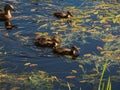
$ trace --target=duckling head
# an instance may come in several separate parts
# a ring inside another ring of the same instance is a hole
[[[79,50],[80,49],[75,46],[72,46],[71,49],[73,55],[78,55]]]
[[[68,18],[69,17],[73,17],[72,13],[69,11],[67,11]]]
[[[78,46],[72,46],[71,49],[76,51],[80,50],[76,47]]]
[[[6,4],[4,8],[5,11],[9,11],[8,10],[12,11],[16,11],[12,5],[8,4]]]
[[[59,36],[54,36],[52,39],[53,41],[59,43],[61,40]]]
[[[56,48],[60,46],[57,42],[53,42],[53,48]]]

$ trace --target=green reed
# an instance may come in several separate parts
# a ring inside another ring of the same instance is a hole
[[[106,88],[106,90],[112,90],[111,87],[112,89],[110,78],[109,76]]]
[[[108,79],[106,87],[104,81],[103,83],[103,78],[106,70],[109,63],[107,61],[103,66],[103,70],[101,75],[99,83],[98,90],[113,90],[111,89],[111,85],[110,76]]]

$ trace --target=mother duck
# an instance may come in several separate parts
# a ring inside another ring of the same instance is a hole
[[[0,21],[10,21],[12,17],[11,12],[11,11],[15,11],[14,7],[12,5],[8,4],[5,5],[3,10],[0,10]]]

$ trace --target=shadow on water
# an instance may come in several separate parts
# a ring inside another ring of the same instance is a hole
[[[82,90],[94,90],[94,85],[98,84],[98,81],[95,81],[100,77],[100,73],[96,71],[96,68],[101,71],[103,63],[101,65],[101,61],[104,58],[100,58],[96,59],[95,55],[99,57],[100,55],[101,57],[101,52],[96,48],[97,46],[104,47],[105,43],[102,41],[96,36],[95,37],[97,38],[89,37],[91,36],[89,33],[85,34],[85,35],[89,36],[87,37],[82,36],[79,32],[75,33],[75,35],[71,36],[68,33],[68,36],[63,35],[64,40],[66,40],[64,44],[62,45],[68,46],[77,45],[80,49],[80,56],[75,60],[70,59],[72,58],[66,57],[58,56],[52,53],[52,48],[46,48],[36,47],[34,44],[34,37],[36,36],[36,32],[44,32],[42,33],[48,32],[51,36],[56,34],[52,33],[55,31],[50,30],[50,25],[53,24],[57,24],[52,22],[57,21],[58,20],[54,17],[53,17],[52,13],[58,11],[64,11],[64,7],[68,6],[72,6],[81,7],[82,9],[83,4],[84,4],[82,0],[72,0],[67,2],[64,0],[14,0],[16,1],[10,0],[8,1],[2,0],[0,2],[4,2],[2,3],[8,2],[15,5],[15,8],[17,8],[17,12],[16,13],[12,13],[14,17],[11,22],[0,23],[0,71],[4,73],[17,74],[28,72],[28,73],[40,70],[42,70],[46,72],[50,75],[57,76],[62,82],[66,84],[68,82],[69,82],[73,84],[73,88],[71,84],[71,89],[78,90],[82,87]],[[68,90],[68,85],[60,85],[56,82],[53,90]],[[10,83],[6,84],[2,83],[4,87],[9,88],[10,88]],[[42,28],[39,27],[46,24],[49,26]],[[66,31],[61,33],[66,34],[66,32],[71,33],[71,31]],[[117,89],[115,87],[115,90],[120,90],[118,89],[120,88],[117,84]],[[70,40],[67,40],[66,37],[70,37]],[[30,90],[35,90],[32,86]],[[115,67],[111,67],[111,72],[114,68]],[[70,77],[66,77],[69,76],[75,76],[74,78]],[[99,75],[95,74],[96,72],[99,73]],[[25,64],[31,64],[31,66],[27,65]],[[97,76],[92,77],[93,74]],[[113,82],[113,89],[115,84]],[[100,61],[100,64],[96,64],[96,62],[99,63]],[[109,72],[105,75],[108,76]],[[113,30],[114,34],[117,34]],[[21,88],[24,90],[25,87]],[[69,25],[68,29],[71,27]],[[10,30],[5,30],[7,29],[12,29]],[[37,66],[32,66],[33,64]],[[83,56],[86,55],[86,57]],[[4,26],[5,23],[5,28]]]

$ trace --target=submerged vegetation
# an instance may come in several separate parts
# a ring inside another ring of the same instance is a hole
[[[35,34],[45,36],[49,35],[52,36],[56,36],[54,35],[60,36],[62,43],[61,41],[61,46],[66,47],[70,47],[75,44],[79,48],[80,52],[80,56],[77,59],[73,60],[69,57],[57,57],[63,59],[64,61],[65,62],[69,64],[73,63],[77,63],[76,67],[78,68],[76,69],[71,68],[71,71],[66,71],[62,73],[64,74],[62,78],[62,79],[56,76],[60,72],[55,72],[51,74],[45,72],[40,70],[40,71],[25,72],[20,74],[13,74],[6,73],[7,71],[3,68],[4,63],[3,65],[4,60],[0,58],[0,84],[1,84],[0,88],[4,89],[9,88],[12,90],[30,89],[47,90],[57,89],[64,90],[64,88],[70,90],[73,88],[76,90],[88,90],[86,89],[82,89],[85,88],[81,85],[84,84],[91,85],[92,89],[97,90],[112,90],[113,86],[112,87],[112,82],[118,82],[119,84],[120,77],[117,75],[120,74],[119,68],[120,68],[119,64],[120,58],[120,30],[119,32],[120,26],[120,3],[116,2],[119,0],[110,0],[114,2],[108,2],[104,0],[100,2],[97,0],[88,0],[89,2],[88,3],[84,2],[79,6],[73,6],[71,5],[67,6],[63,6],[61,9],[61,6],[57,6],[49,2],[54,2],[51,0],[41,0],[39,1],[46,2],[48,3],[43,6],[48,8],[41,8],[45,11],[49,11],[49,14],[45,16],[40,14],[34,15],[36,16],[31,18],[35,23],[35,24],[39,25]],[[73,15],[74,16],[67,19],[58,19],[54,17],[51,13],[53,13],[52,9],[56,7],[62,11],[71,11]],[[24,45],[27,45],[29,42],[29,36],[25,36],[21,34],[19,34],[20,32],[14,34],[15,37],[21,41],[25,42]],[[25,57],[25,55],[21,56],[23,57],[27,60],[27,64],[26,61],[23,64],[24,68],[29,68],[29,67],[33,68],[39,66],[39,64],[32,64],[32,61],[28,61],[30,57]],[[9,52],[5,51],[4,52],[1,46],[0,51],[0,55],[9,55]],[[37,10],[44,11],[40,8],[38,7],[34,9],[32,7],[31,12],[37,12]],[[49,53],[48,49],[47,51],[47,55],[44,56],[49,56],[53,58],[56,58],[56,55],[50,54]],[[111,70],[114,69],[114,66],[117,66],[117,68],[114,72],[116,74],[112,74]],[[41,50],[39,57],[44,54],[45,48],[42,52]],[[40,0],[32,0],[32,4],[37,2]],[[7,37],[9,37],[9,33],[7,34],[3,34]],[[91,1],[93,1],[92,4],[91,6]],[[35,58],[37,57],[31,57],[33,58],[31,59]],[[77,82],[72,82],[72,81],[76,81]],[[81,5],[84,4],[84,6]],[[75,83],[78,82],[77,84]]]
[[[1,86],[0,87],[2,90],[4,89],[6,90],[8,88],[11,90],[15,90],[18,89],[16,90],[26,89],[24,90],[29,89],[38,89],[45,90],[43,89],[48,90],[49,90],[53,88],[53,81],[55,81],[58,79],[54,76],[50,77],[48,74],[43,71],[38,71],[36,72],[26,73],[19,75],[21,74],[0,74],[0,80],[1,78],[0,83]],[[10,87],[5,88],[4,86],[6,83],[6,87],[7,85]]]

